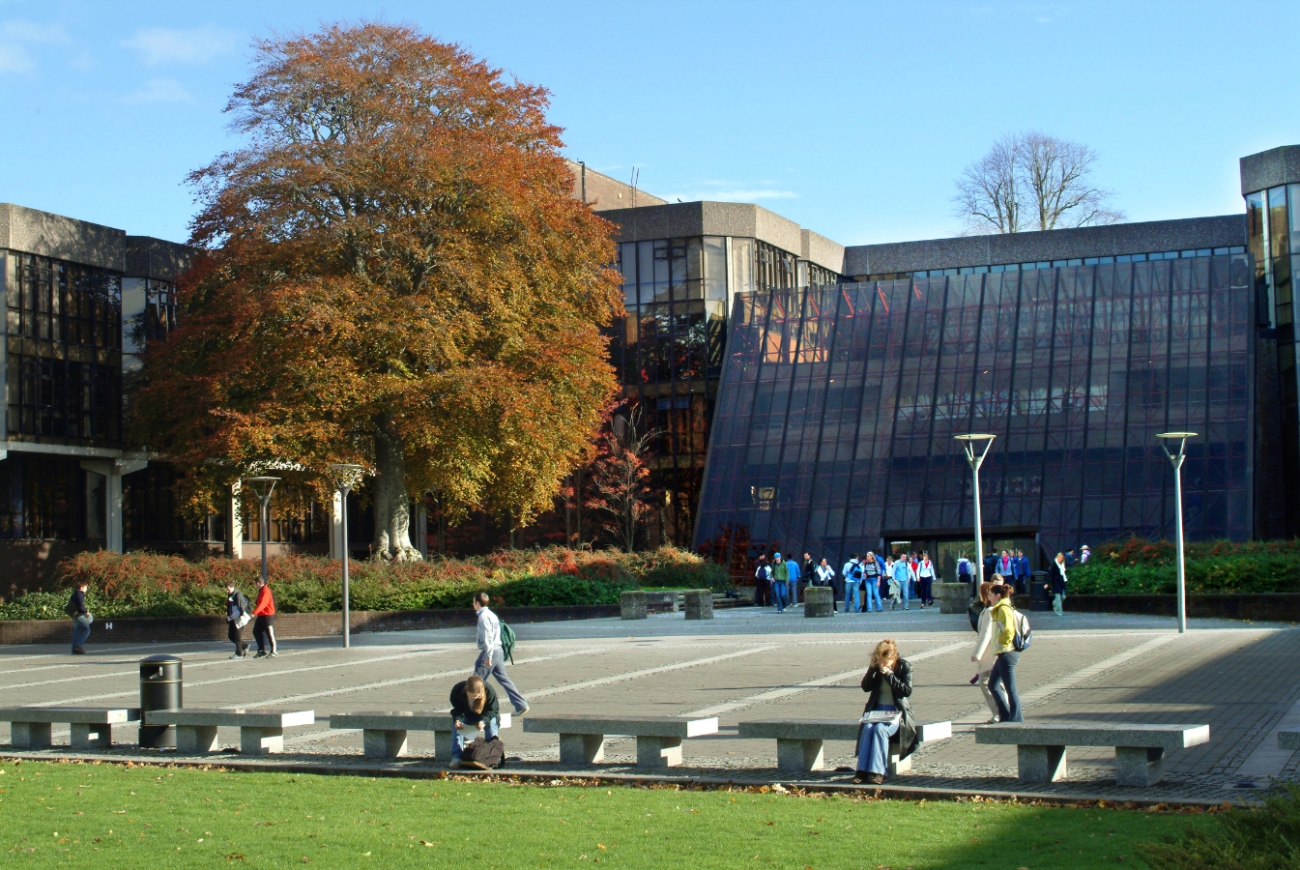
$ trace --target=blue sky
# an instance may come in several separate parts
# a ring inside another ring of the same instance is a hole
[[[952,214],[953,179],[1001,134],[1031,128],[1090,144],[1102,154],[1097,177],[1133,221],[1241,212],[1236,163],[1239,156],[1300,140],[1294,43],[1300,28],[1300,2],[1153,2],[1021,3],[725,2],[579,3],[467,2],[97,2],[0,0],[0,83],[6,124],[0,142],[0,199],[165,238],[184,240],[194,207],[183,177],[232,145],[222,110],[233,84],[246,78],[252,39],[315,28],[325,21],[373,19],[412,24],[443,40],[454,41],[519,78],[552,90],[552,119],[566,129],[566,154],[621,179],[640,166],[640,187],[667,198],[752,200],[847,245],[957,235],[962,225]]]

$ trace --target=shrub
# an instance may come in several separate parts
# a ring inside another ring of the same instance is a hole
[[[1271,592],[1300,592],[1300,541],[1245,542],[1210,541],[1186,544],[1186,588],[1192,593]],[[1176,554],[1174,545],[1166,541],[1153,543],[1139,538],[1099,546],[1087,564],[1074,566],[1069,572],[1070,592],[1083,594],[1172,593],[1176,591]]]
[[[1300,866],[1300,783],[1278,783],[1284,793],[1267,796],[1263,807],[1232,809],[1220,816],[1220,823],[1212,827],[1187,829],[1177,840],[1138,844],[1137,849],[1151,870],[1287,870]]]

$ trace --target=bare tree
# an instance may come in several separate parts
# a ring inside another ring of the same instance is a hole
[[[969,234],[1007,233],[1109,224],[1122,221],[1126,215],[1108,205],[1113,193],[1093,185],[1091,175],[1098,157],[1097,152],[1085,145],[1060,139],[1035,131],[1001,137],[984,157],[967,167],[957,181],[956,215],[966,221]]]

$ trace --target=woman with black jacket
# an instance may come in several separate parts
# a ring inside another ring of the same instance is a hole
[[[900,746],[899,760],[913,753],[917,744],[917,730],[911,713],[909,698],[913,690],[911,664],[899,657],[895,641],[886,638],[878,644],[861,684],[863,691],[869,693],[858,741],[858,760],[854,783],[883,784],[888,762],[890,739],[897,734]],[[867,721],[867,714],[876,713],[875,721]]]
[[[1048,572],[1049,580],[1048,592],[1051,594],[1053,611],[1058,616],[1063,615],[1063,603],[1066,596],[1067,573],[1067,561],[1064,553],[1058,553]]]
[[[485,743],[496,738],[499,728],[499,702],[495,691],[476,675],[454,685],[450,693],[451,715],[453,719],[451,768],[458,768],[463,766],[486,770],[483,764],[462,760],[464,745],[460,732],[462,726],[477,726],[484,734]]]

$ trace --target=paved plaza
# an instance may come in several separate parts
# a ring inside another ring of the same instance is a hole
[[[1300,727],[1300,628],[1200,619],[1181,637],[1169,619],[1097,614],[1034,614],[1034,646],[1022,656],[1018,676],[1027,720],[1210,724],[1210,743],[1170,754],[1165,781],[1149,789],[1121,788],[1113,782],[1113,750],[1071,748],[1068,781],[1031,787],[1016,781],[1016,748],[974,744],[973,726],[988,719],[969,660],[975,638],[965,616],[918,610],[806,620],[798,609],[779,615],[766,608],[719,610],[715,620],[686,622],[681,614],[661,614],[640,622],[609,619],[521,625],[511,674],[538,714],[569,713],[719,717],[720,734],[684,742],[685,765],[672,776],[742,783],[848,784],[853,764],[852,743],[827,742],[828,770],[794,781],[775,771],[775,741],[738,739],[737,723],[756,718],[844,719],[859,715],[866,697],[858,686],[875,641],[891,636],[914,665],[913,709],[918,721],[953,720],[954,739],[921,747],[911,771],[887,782],[893,789],[1219,802],[1267,789],[1270,776],[1294,776],[1298,758],[1274,748],[1279,727]],[[50,646],[0,649],[0,689],[6,704],[136,705],[139,657],[169,651],[184,658],[185,706],[275,706],[315,709],[318,724],[286,730],[285,755],[262,761],[363,769],[381,764],[361,758],[361,732],[328,730],[329,714],[381,710],[446,710],[449,687],[472,672],[474,630],[464,629],[353,635],[353,649],[342,650],[338,639],[282,639],[278,659],[229,660],[230,644],[88,645],[89,656],[74,658]],[[591,773],[559,767],[557,736],[524,733],[517,723],[501,733],[510,755],[521,757],[507,771],[554,775]],[[382,766],[416,775],[445,769],[443,759],[433,759],[433,734],[411,733],[411,756]],[[614,738],[608,744],[603,774],[637,776],[634,741]],[[162,755],[126,746],[104,754],[124,758]],[[237,747],[238,732],[222,728],[220,743]],[[120,726],[118,740],[135,742],[134,726]],[[8,724],[0,725],[0,744],[9,745]],[[34,757],[68,755],[57,746]]]

